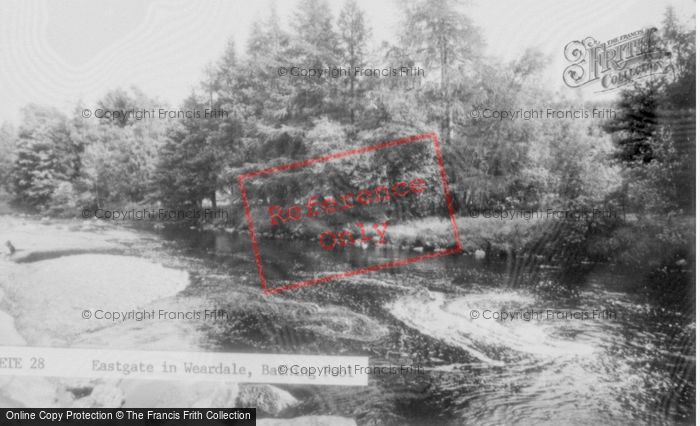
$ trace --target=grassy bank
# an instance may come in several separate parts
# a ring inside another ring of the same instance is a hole
[[[481,249],[488,255],[496,255],[523,247],[532,236],[537,220],[533,219],[527,220],[520,218],[509,220],[504,220],[480,217],[475,218],[465,217],[459,217],[456,221],[459,234],[464,250],[470,254]],[[391,229],[391,240],[393,244],[406,247],[423,246],[439,248],[446,248],[454,245],[453,227],[448,219],[432,217],[412,220],[394,225]]]

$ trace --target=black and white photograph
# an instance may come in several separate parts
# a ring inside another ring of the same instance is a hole
[[[222,424],[279,426],[474,425],[696,425],[696,4],[694,0],[500,0],[0,0],[0,424]]]

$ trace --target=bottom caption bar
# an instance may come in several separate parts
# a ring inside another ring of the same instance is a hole
[[[252,383],[307,384],[325,385],[368,386],[368,357],[283,354],[154,351],[36,347],[18,346],[0,346],[0,375],[61,377],[116,378],[171,380],[199,380]]]
[[[35,409],[0,409],[0,424],[7,425],[63,423],[79,424],[141,424],[158,425],[162,424],[175,425],[204,424],[216,425],[220,424],[229,425],[256,425],[256,408],[248,408],[196,409],[188,408],[148,409],[109,409],[105,408],[93,409],[73,409],[37,408]]]

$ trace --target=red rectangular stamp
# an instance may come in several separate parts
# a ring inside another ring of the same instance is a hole
[[[462,248],[438,137],[436,133],[426,133],[249,172],[239,175],[238,180],[255,261],[264,294],[272,294],[428,260],[461,252]],[[266,266],[260,250],[259,227],[269,231],[263,234],[269,237],[276,232],[290,231],[291,227],[313,229],[314,238],[325,253],[341,253],[358,245],[365,248],[369,245],[386,246],[392,242],[391,229],[398,219],[420,215],[421,209],[444,212],[449,218],[454,245],[446,249],[413,256],[408,256],[337,272],[320,273],[310,278],[298,280],[282,280],[281,285],[271,285],[266,277]],[[374,223],[363,222],[368,217],[373,217]]]

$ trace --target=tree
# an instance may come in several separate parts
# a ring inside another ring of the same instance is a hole
[[[144,109],[150,115],[158,102],[148,97],[137,88],[133,87],[129,92],[119,89],[109,91],[97,104],[107,111],[120,111],[113,119],[87,120],[78,117],[70,122],[71,139],[85,147],[81,157],[81,173],[77,179],[72,180],[75,191],[79,194],[81,201],[89,205],[102,205],[107,202],[123,203],[128,202],[141,202],[149,197],[151,177],[154,171],[158,152],[168,121],[159,119],[157,115],[148,117],[141,114]],[[75,117],[80,116],[77,106]]]
[[[26,206],[41,208],[47,205],[57,184],[55,170],[57,160],[49,142],[32,139],[21,138],[19,145],[13,173],[13,191],[15,195],[15,200]]]
[[[338,37],[333,27],[333,18],[327,2],[323,0],[302,0],[294,16],[293,28],[294,32],[290,47],[287,51],[287,65],[296,63],[300,67],[312,69],[326,69],[337,66],[339,62]],[[301,78],[289,77],[295,79],[293,86],[292,109],[294,118],[301,120],[307,120],[318,117],[323,114],[337,113],[338,79],[316,78]]]
[[[138,120],[134,112],[138,110],[149,110],[157,105],[156,101],[148,98],[143,92],[136,87],[131,87],[130,92],[121,88],[118,88],[110,91],[102,98],[98,102],[99,109],[110,113],[100,120],[100,124],[122,127],[132,125]]]
[[[673,74],[667,88],[668,100],[677,108],[695,108],[696,77],[696,50],[695,46],[696,32],[693,28],[684,29],[678,21],[677,15],[672,7],[667,7],[663,21],[662,42],[664,46],[672,55]]]
[[[291,64],[288,56],[290,45],[290,36],[283,30],[276,9],[274,1],[271,6],[270,14],[264,22],[254,22],[247,46],[247,57],[239,68],[238,95],[244,119],[253,118],[253,120],[262,119],[269,122],[284,122],[292,116],[292,98],[294,94],[292,83],[289,79],[281,78],[276,71],[281,67],[287,67]]]
[[[80,156],[84,147],[70,138],[70,131],[67,118],[56,109],[31,104],[22,109],[22,124],[19,130],[17,153],[12,172],[13,189],[15,200],[27,206],[41,209],[47,206],[55,189],[61,181],[70,182],[79,176],[81,167]]]
[[[0,127],[0,182],[2,182],[1,186],[10,191],[9,182],[13,164],[15,160],[15,156],[18,142],[16,131],[13,126],[6,122],[4,122]]]
[[[357,97],[358,93],[358,80],[354,71],[356,67],[362,68],[365,64],[365,58],[367,47],[367,42],[371,33],[369,28],[365,22],[364,13],[359,9],[355,0],[347,0],[344,5],[341,11],[338,19],[338,23],[343,62],[347,67],[350,72],[347,79],[347,84],[349,87],[343,97],[343,101],[348,105],[349,113],[350,123],[354,125],[356,111],[358,107]]]
[[[464,84],[469,81],[466,77],[467,65],[475,59],[479,52],[482,41],[479,33],[467,16],[459,10],[459,3],[455,0],[420,0],[406,3],[405,9],[406,19],[405,28],[412,28],[403,35],[403,42],[429,70],[438,70],[440,74],[439,87],[437,95],[441,109],[436,113],[439,118],[441,139],[447,145],[451,143],[453,127],[453,106],[460,92],[464,90]]]
[[[654,80],[644,82],[636,83],[633,88],[623,90],[620,95],[620,99],[617,104],[616,117],[604,126],[607,132],[615,135],[615,141],[619,148],[616,156],[624,163],[631,163],[639,161],[648,163],[655,157],[651,147],[651,139],[659,125],[658,113],[662,89],[662,82]]]
[[[654,38],[650,49],[662,49],[671,53],[669,60],[673,72],[649,77],[643,81],[638,81],[621,93],[617,106],[617,114],[604,128],[611,135],[618,148],[616,158],[627,168],[627,194],[638,209],[658,212],[681,209],[694,208],[694,176],[695,138],[695,31],[682,29],[672,9],[668,8],[666,12],[660,38]]]
[[[232,141],[219,133],[220,121],[215,117],[193,117],[184,119],[169,131],[165,142],[159,152],[159,160],[152,180],[159,198],[170,206],[201,206],[201,201],[205,198],[210,199],[215,209],[217,204],[216,191],[226,184],[220,178],[230,156]],[[203,111],[206,105],[193,94],[183,103],[182,110]]]
[[[455,137],[451,145],[445,147],[448,173],[455,189],[458,208],[533,208],[538,204],[538,195],[545,189],[542,182],[526,171],[545,167],[543,162],[533,162],[530,154],[546,141],[548,130],[536,121],[522,117],[515,119],[498,119],[493,116],[503,111],[514,113],[525,112],[523,105],[550,105],[552,95],[536,80],[546,64],[541,53],[528,48],[521,57],[508,63],[503,63],[492,60],[476,62],[472,88],[465,88],[461,95],[453,105],[454,116],[453,123]],[[460,103],[459,98],[468,99]],[[475,117],[474,112],[482,114]]]

